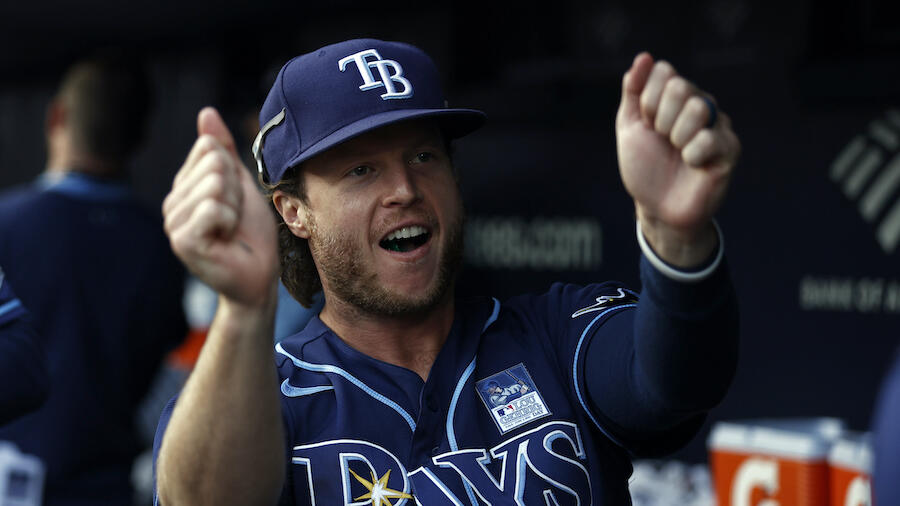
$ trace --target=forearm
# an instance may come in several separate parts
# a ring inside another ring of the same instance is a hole
[[[641,267],[644,288],[637,309],[617,312],[592,338],[586,351],[585,382],[591,405],[613,435],[621,438],[631,450],[649,454],[664,453],[678,446],[687,439],[664,437],[674,429],[689,438],[702,418],[702,414],[721,400],[732,378],[737,356],[737,313],[735,299],[725,265],[720,265],[710,278],[694,283],[682,283],[666,278],[643,257]]]
[[[284,441],[277,380],[272,351],[272,330],[276,299],[273,284],[272,299],[262,308],[251,309],[220,299],[220,305],[199,359],[179,398],[164,436],[157,465],[157,482],[161,503],[167,506],[186,504],[273,504],[278,500],[284,477]]]
[[[635,320],[635,376],[652,397],[656,398],[662,411],[687,414],[709,409],[719,402],[727,390],[735,371],[738,351],[738,312],[736,299],[725,264],[719,265],[709,278],[693,283],[679,282],[663,276],[644,258],[641,263],[643,289]]]

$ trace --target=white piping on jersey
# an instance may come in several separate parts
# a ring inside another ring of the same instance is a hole
[[[626,446],[611,434],[601,425],[587,405],[579,388],[578,375],[577,371],[578,365],[578,359],[582,345],[587,334],[591,327],[605,315],[613,311],[638,306],[635,304],[624,304],[626,305],[615,306],[604,311],[598,315],[586,326],[579,339],[575,352],[575,358],[573,366],[573,381],[576,395],[581,405],[591,420],[604,435],[619,446],[627,450]]]
[[[11,300],[0,306],[0,317],[22,306],[20,299],[16,298]]]
[[[287,378],[281,383],[281,391],[285,396],[292,397],[297,397],[315,394],[323,391],[334,390],[333,386],[328,385],[309,387],[296,387],[289,384],[289,379]]]
[[[411,479],[415,474],[420,473],[424,474],[434,485],[444,493],[445,497],[453,503],[453,506],[464,506],[447,487],[444,483],[440,481],[428,467],[423,466],[407,474]],[[417,506],[423,506],[416,497],[415,501]]]
[[[453,424],[457,404],[462,391],[469,378],[475,369],[477,356],[477,353],[461,376],[454,391],[448,413],[446,424],[447,435],[449,444],[451,451],[458,451],[458,445]],[[492,313],[483,326],[482,333],[498,318],[500,307],[500,303],[496,298],[492,298],[494,304]],[[471,502],[474,506],[478,505],[470,485],[464,481],[463,483],[468,496]]]
[[[488,327],[495,322],[498,317],[499,312],[500,308],[500,304],[498,300],[492,297],[494,304],[492,313],[488,319],[483,326],[482,333],[487,330]]]
[[[324,372],[336,374],[346,379],[353,384],[375,399],[391,408],[401,416],[408,424],[413,433],[416,428],[416,424],[410,414],[395,402],[384,396],[344,370],[336,366],[323,364],[315,364],[303,361],[293,356],[284,350],[279,342],[275,347],[277,352],[291,359],[294,364],[299,368],[315,372]]]
[[[475,356],[469,364],[461,376],[454,391],[448,413],[446,424],[447,435],[449,444],[452,451],[458,451],[458,446],[453,425],[453,421],[457,404],[460,396],[465,384],[468,380],[475,368],[477,355]],[[497,319],[499,313],[500,305],[499,301],[495,298],[493,298],[494,305],[492,313],[483,326],[482,333]]]

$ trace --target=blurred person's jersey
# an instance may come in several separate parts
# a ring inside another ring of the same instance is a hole
[[[5,192],[0,197],[0,265],[16,265],[5,273],[22,302],[34,316],[34,323],[47,354],[51,394],[43,408],[0,429],[0,440],[13,441],[23,452],[40,457],[47,468],[45,504],[64,504],[68,501],[95,504],[126,504],[131,502],[130,472],[133,460],[142,447],[135,429],[135,412],[165,354],[187,334],[181,302],[184,283],[183,269],[172,253],[162,230],[162,217],[140,206],[134,194],[125,182],[95,178],[70,172],[54,179],[46,177],[33,184]]]

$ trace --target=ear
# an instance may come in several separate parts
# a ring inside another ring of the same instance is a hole
[[[285,193],[280,190],[276,190],[272,196],[273,202],[288,229],[296,236],[305,239],[309,239],[310,233],[306,220],[308,209],[305,203],[299,197]]]
[[[45,122],[45,131],[48,136],[50,134],[58,128],[64,126],[66,118],[66,111],[61,99],[56,97],[47,106]]]

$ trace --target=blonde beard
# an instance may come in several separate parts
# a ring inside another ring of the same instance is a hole
[[[321,233],[312,215],[307,213],[306,219],[310,232],[309,247],[326,291],[326,298],[330,295],[367,314],[395,317],[427,313],[441,302],[454,282],[461,263],[463,247],[462,240],[463,218],[450,225],[442,256],[439,260],[439,269],[437,278],[428,292],[418,297],[392,291],[379,283],[377,275],[371,267],[365,265],[362,259],[363,246],[358,244],[350,237],[339,233],[328,235]]]

